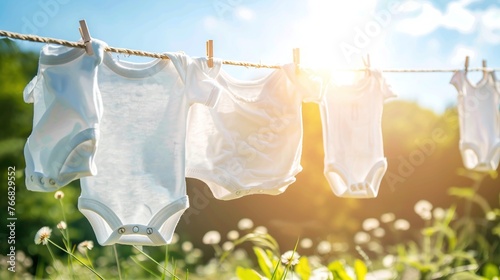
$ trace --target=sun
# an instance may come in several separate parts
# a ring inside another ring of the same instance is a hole
[[[347,68],[356,68],[362,65],[361,53],[366,50],[360,51],[359,58],[352,59],[352,56],[347,59],[341,48],[342,44],[351,40],[353,35],[358,27],[363,25],[372,16],[377,1],[370,0],[346,1],[308,0],[308,16],[298,25],[297,32],[297,40],[301,50],[301,64],[307,67],[313,67],[318,69]],[[355,75],[351,72],[338,72],[337,76],[345,81],[350,79]]]

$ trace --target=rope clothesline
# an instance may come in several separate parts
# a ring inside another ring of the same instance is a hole
[[[47,37],[43,37],[35,35],[30,35],[1,30],[0,31],[0,37],[5,37],[9,38],[35,42],[56,44],[76,48],[85,48],[85,44],[82,42],[74,42],[58,39]],[[104,50],[110,52],[132,55],[165,59],[169,59],[167,55],[159,53],[148,52],[148,51],[137,50],[107,46]],[[421,73],[444,72],[455,72],[463,69],[381,69],[382,72],[404,73],[417,72]],[[275,65],[227,60],[222,60],[222,64],[238,66],[260,68],[270,68],[279,69],[280,65]],[[360,68],[356,69],[336,69],[333,71],[362,71],[367,70],[364,68]],[[484,71],[485,68],[468,68],[467,71]],[[500,68],[487,68],[489,70],[496,71],[500,71]]]

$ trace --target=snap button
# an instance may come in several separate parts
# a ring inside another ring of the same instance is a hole
[[[245,193],[248,194],[252,191],[250,190],[246,190]]]
[[[241,191],[236,191],[236,195],[240,195],[241,193]]]
[[[153,233],[153,229],[151,228],[147,228],[146,233],[147,231],[148,236],[149,235]]]
[[[55,185],[55,180],[53,179],[49,179],[49,184],[51,185]]]
[[[45,178],[41,177],[40,176],[39,181],[42,185],[46,182],[44,182],[44,179]]]
[[[121,234],[125,233],[125,228],[122,227],[118,229],[118,233]]]
[[[34,182],[34,175],[32,175],[30,176],[31,182]]]
[[[139,230],[138,226],[134,226],[133,228],[133,232],[135,233],[139,232]]]

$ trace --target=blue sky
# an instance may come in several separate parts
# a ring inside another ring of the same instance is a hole
[[[214,56],[226,59],[275,64],[292,62],[292,48],[300,46],[303,65],[320,68],[354,68],[362,66],[361,56],[369,52],[373,68],[463,68],[466,54],[471,57],[470,67],[480,67],[482,59],[486,59],[489,67],[500,68],[500,0],[416,1],[360,0],[356,1],[298,0],[283,1],[273,0],[262,1],[239,0],[179,1],[150,1],[5,0],[0,2],[0,29],[76,41],[80,36],[78,30],[80,18],[86,20],[92,36],[107,42],[110,46],[138,49],[155,52],[182,51],[193,56],[205,56],[205,40],[214,39]],[[452,73],[386,73],[387,79],[400,98],[417,101],[421,105],[440,112],[445,108],[456,104],[456,91],[449,83]],[[265,74],[267,70],[246,68],[226,65],[225,70],[242,79]],[[26,42],[21,44],[25,49],[39,50],[43,44]],[[480,80],[480,73],[469,73],[472,81]],[[139,62],[145,58],[127,57],[120,58]]]

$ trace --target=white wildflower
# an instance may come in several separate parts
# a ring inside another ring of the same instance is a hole
[[[170,244],[176,244],[179,240],[179,235],[176,233],[175,232],[172,236]]]
[[[436,207],[432,212],[433,215],[436,220],[442,220],[444,219],[446,215],[446,211],[442,208],[438,207]]]
[[[268,233],[268,231],[266,227],[262,226],[259,226],[255,228],[254,231],[255,233],[266,234]]]
[[[305,238],[301,240],[299,244],[301,248],[308,249],[312,247],[313,246],[313,242],[312,240],[308,238]]]
[[[354,242],[357,244],[364,244],[369,242],[370,240],[370,235],[368,233],[364,232],[357,232],[354,236]]]
[[[383,223],[387,223],[391,222],[395,220],[395,214],[393,213],[386,213],[381,216],[381,220]]]
[[[65,230],[67,228],[67,224],[63,221],[62,221],[58,223],[56,227],[60,230]]]
[[[228,232],[227,237],[230,240],[235,240],[239,238],[239,234],[236,230],[232,230]]]
[[[54,197],[54,198],[59,200],[60,199],[64,198],[64,192],[60,190],[59,190],[55,192]]]
[[[223,243],[222,248],[225,251],[229,251],[233,249],[234,247],[234,246],[233,242],[229,241],[227,241]]]
[[[374,229],[372,233],[374,237],[381,238],[385,236],[385,230],[382,228],[378,228]]]
[[[208,231],[203,237],[202,242],[205,244],[210,245],[217,244],[220,242],[221,238],[220,234],[218,231],[212,230],[213,231]]]
[[[80,253],[84,255],[85,255],[86,251],[88,250],[92,250],[94,246],[94,245],[93,241],[89,241],[87,240],[78,244],[77,248]]]
[[[240,230],[244,230],[253,228],[254,224],[253,221],[247,218],[243,218],[245,219],[241,219],[238,223],[238,225],[237,225]]]
[[[321,241],[317,246],[317,250],[319,254],[327,254],[331,252],[332,248],[332,246],[330,242],[326,241]]]
[[[387,255],[383,258],[382,262],[383,266],[387,268],[388,268],[392,267],[395,262],[396,258],[392,255]]]
[[[192,250],[193,249],[193,245],[190,241],[186,241],[182,243],[181,247],[184,252],[188,252]]]
[[[433,207],[433,206],[429,201],[425,200],[421,200],[417,202],[414,207],[414,211],[420,216],[425,219],[426,218],[428,217]]]
[[[399,219],[394,222],[394,228],[397,230],[405,231],[409,229],[410,228],[410,224],[407,220],[403,219]]]
[[[49,227],[45,226],[38,230],[38,231],[35,236],[34,242],[36,243],[34,244],[41,244],[46,245],[51,235],[52,230]]]
[[[284,265],[288,265],[289,264],[293,266],[294,265],[298,264],[300,256],[298,253],[290,250],[281,255],[281,260]]]
[[[365,220],[364,220],[362,224],[362,228],[366,231],[370,231],[379,227],[380,225],[379,221],[377,219],[373,218],[369,218]]]

